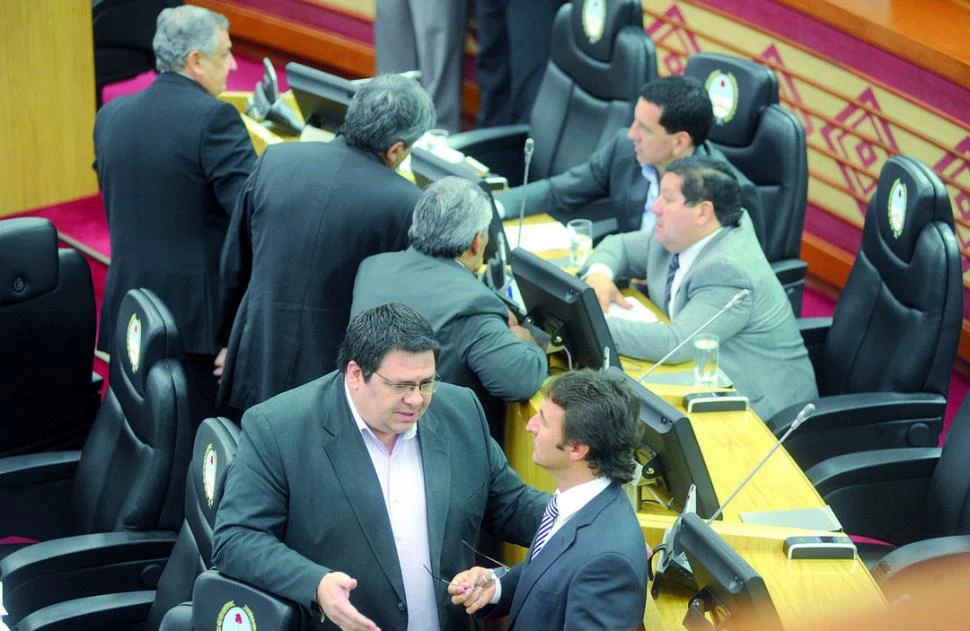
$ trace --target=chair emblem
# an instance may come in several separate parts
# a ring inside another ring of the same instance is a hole
[[[590,44],[594,44],[600,40],[604,34],[606,19],[606,6],[607,0],[584,0],[582,10],[582,26]]]
[[[727,124],[732,120],[737,110],[739,94],[737,81],[733,74],[723,72],[719,70],[713,70],[705,82],[705,87],[711,100],[716,123],[718,126]]]
[[[217,453],[212,443],[209,443],[205,451],[202,473],[203,489],[210,508],[214,507],[218,458]]]
[[[126,346],[131,369],[134,374],[138,371],[140,363],[141,338],[142,334],[142,326],[137,313],[133,313],[128,323],[126,335]]]
[[[906,186],[898,177],[893,183],[889,193],[888,208],[888,214],[889,224],[893,237],[897,239],[902,235],[904,227],[907,204],[907,191]]]
[[[256,623],[251,609],[247,606],[240,607],[235,605],[234,601],[230,600],[221,609],[216,622],[216,629],[219,631],[256,631]]]

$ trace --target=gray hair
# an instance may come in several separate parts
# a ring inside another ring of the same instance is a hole
[[[406,147],[410,146],[429,129],[434,125],[436,118],[434,107],[429,96],[416,80],[397,74],[377,75],[360,87],[349,105],[345,119],[340,131],[349,145],[375,153],[387,151],[396,141],[402,141]]]
[[[410,246],[429,256],[455,258],[468,249],[477,234],[486,234],[492,217],[491,203],[486,194],[474,183],[469,180],[454,176],[449,176],[436,181],[423,191],[415,207],[409,234]]]
[[[229,21],[222,15],[203,8],[189,5],[183,5],[162,10],[157,19],[153,47],[156,59],[156,69],[160,72],[178,72],[185,68],[187,56],[193,51],[198,51],[205,55],[212,55],[219,46],[219,30],[228,30]]]

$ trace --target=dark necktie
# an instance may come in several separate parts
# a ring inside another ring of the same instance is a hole
[[[554,495],[547,506],[537,532],[536,540],[530,560],[534,558],[544,546],[550,537],[551,532],[556,519],[559,513],[557,502],[558,495]]]
[[[672,297],[671,292],[674,278],[679,267],[679,254],[674,254],[671,259],[668,270],[665,292],[665,303],[667,313],[669,316]]]

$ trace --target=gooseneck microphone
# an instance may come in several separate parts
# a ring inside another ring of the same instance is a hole
[[[530,137],[526,139],[524,147],[524,169],[521,200],[517,242],[516,248],[521,247],[522,234],[526,200],[527,187],[531,162],[534,150],[535,142],[533,138]]]
[[[709,326],[723,314],[736,306],[746,297],[752,292],[748,289],[741,289],[717,312],[695,330],[678,344],[638,378],[638,382],[643,383],[645,379],[653,373],[681,348]]]
[[[807,403],[800,411],[785,434],[779,439],[762,459],[739,485],[729,496],[706,522],[708,525],[719,516],[725,508],[746,485],[750,480],[763,466],[768,460],[782,445],[792,433],[807,419],[815,412],[816,406],[812,403]]]

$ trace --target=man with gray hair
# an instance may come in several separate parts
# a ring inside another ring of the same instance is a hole
[[[308,382],[335,369],[337,351],[349,319],[353,285],[359,263],[371,254],[404,249],[412,212],[421,191],[394,171],[409,154],[415,140],[432,126],[436,116],[430,99],[417,81],[398,75],[380,75],[358,88],[337,138],[329,143],[310,142],[274,144],[264,152],[242,190],[221,257],[222,317],[219,340],[228,347],[218,400],[241,412],[279,393]]]
[[[471,181],[455,177],[446,177],[429,186],[418,201],[409,233],[410,248],[406,251],[380,254],[369,258],[360,265],[354,289],[352,316],[386,302],[399,302],[410,306],[429,319],[442,346],[437,372],[443,381],[472,388],[482,403],[494,438],[501,443],[505,402],[527,399],[539,389],[548,372],[547,358],[528,330],[518,324],[498,296],[475,278],[475,272],[481,267],[491,216],[491,205],[485,193]]]
[[[228,73],[236,68],[225,17],[202,8],[186,5],[161,11],[153,43],[159,75],[145,91],[111,100],[99,112],[94,129],[95,161],[110,232],[112,264],[108,272],[100,323],[99,349],[111,349],[120,302],[130,288],[145,287],[156,293],[170,308],[185,344],[193,424],[214,413],[217,382],[212,366],[217,353],[219,256],[235,201],[257,157],[239,113],[229,104],[214,97],[224,90]]]

